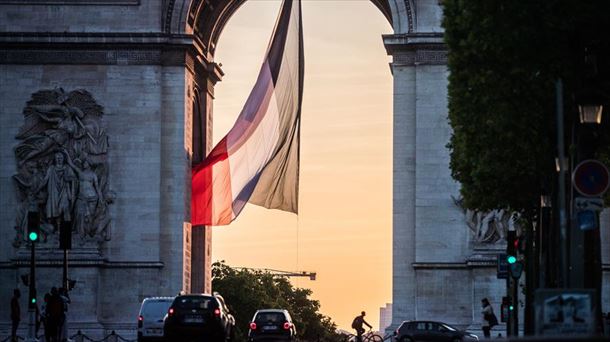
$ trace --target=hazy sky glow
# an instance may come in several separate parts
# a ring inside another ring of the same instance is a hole
[[[369,323],[378,328],[379,308],[391,300],[392,136],[392,79],[381,37],[385,33],[391,33],[390,24],[376,7],[368,0],[302,0],[305,52],[305,83],[301,132],[300,214],[296,215],[275,210],[269,210],[248,204],[236,221],[225,227],[215,227],[213,234],[213,260],[224,260],[232,266],[318,272],[317,281],[293,278],[293,285],[313,289],[313,297],[321,302],[321,311],[332,318],[341,328],[350,329],[351,319],[365,309]],[[214,105],[214,142],[218,142],[230,128],[241,109],[256,79],[280,5],[280,0],[248,0],[236,13],[223,32],[216,51],[216,61],[222,63],[226,76],[216,87],[216,99]]]

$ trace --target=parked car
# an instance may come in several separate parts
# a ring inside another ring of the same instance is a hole
[[[278,341],[295,341],[297,335],[295,326],[290,315],[287,310],[278,309],[257,310],[250,323],[248,335],[248,341],[254,342],[255,341],[271,340]]]
[[[169,341],[190,341],[206,339],[212,341],[231,341],[233,338],[235,321],[223,299],[218,293],[211,294],[190,294],[177,296],[169,308],[165,317],[164,332],[165,338]]]
[[[401,342],[421,342],[419,341],[457,342],[478,341],[478,337],[470,332],[462,331],[446,323],[431,321],[404,321],[394,333],[394,341]]]
[[[162,341],[164,334],[163,327],[164,329],[164,318],[168,310],[174,299],[174,297],[153,297],[149,298],[145,298],[142,302],[139,312],[137,330],[137,342],[158,341]]]

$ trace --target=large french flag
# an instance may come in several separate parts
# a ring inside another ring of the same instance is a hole
[[[284,0],[257,81],[233,127],[203,161],[192,169],[191,225],[226,225],[236,218],[247,202],[273,209],[298,213],[298,203],[300,116],[303,86],[303,50],[301,8],[300,0]]]

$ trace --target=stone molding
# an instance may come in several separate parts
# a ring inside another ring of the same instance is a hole
[[[79,6],[88,5],[110,5],[133,6],[140,6],[140,0],[0,0],[0,5],[64,5],[75,5]]]
[[[0,52],[0,64],[33,65],[142,65],[184,66],[196,75],[208,75],[214,84],[222,79],[224,73],[218,64],[208,61],[202,54],[200,43],[193,35],[171,35],[156,33],[144,34],[140,33],[128,34],[117,33],[113,34],[67,33],[50,33],[42,34],[18,32],[16,33],[0,33],[0,45],[5,46]]]
[[[479,268],[483,267],[486,268],[493,267],[493,268],[497,267],[495,257],[494,260],[481,260],[462,262],[417,262],[412,264],[413,268],[417,270],[443,270],[462,269]]]
[[[0,43],[5,44],[36,44],[40,45],[61,44],[72,44],[76,43],[83,44],[150,44],[189,45],[193,45],[193,36],[184,34],[167,34],[159,32],[144,33],[138,32],[104,33],[106,32],[46,32],[42,33],[38,32],[0,32]]]
[[[168,33],[168,35],[171,31],[171,25],[174,8],[175,4],[175,0],[169,0],[169,2],[165,10],[165,18],[161,18],[163,19],[163,32]]]
[[[410,33],[414,32],[414,19],[413,10],[415,7],[412,1],[413,0],[405,0],[408,22],[408,32]]]
[[[132,261],[116,262],[112,262],[101,260],[73,260],[69,259],[68,262],[70,268],[77,267],[93,267],[111,269],[131,269],[135,268],[139,269],[146,268],[164,268],[164,262]],[[4,262],[0,263],[0,269],[9,269],[29,267],[30,263],[29,259],[27,260],[13,260],[9,262]],[[45,267],[63,267],[63,260],[36,260],[36,268]]]
[[[458,262],[416,262],[412,264],[413,268],[417,270],[424,270],[429,269],[433,270],[440,269],[463,269],[467,268],[467,264]]]
[[[33,64],[37,65],[48,64],[61,64],[72,65],[76,64],[81,65],[85,64],[108,65],[184,65],[184,57],[181,61],[175,54],[165,54],[160,50],[99,50],[95,49],[89,50],[53,49],[55,50],[29,49],[8,49],[0,52],[0,64]]]
[[[397,34],[383,35],[384,44],[388,55],[393,55],[393,66],[399,66],[432,65],[447,65],[447,48],[443,41],[443,34],[439,33],[417,33],[415,34]]]
[[[467,262],[459,263],[461,262],[420,262],[412,263],[412,267],[417,270],[440,270],[461,269],[485,267],[497,267],[497,264],[495,258],[492,260],[470,260]],[[602,271],[610,273],[610,264],[602,264]]]
[[[414,51],[410,51],[403,53],[393,55],[393,66],[404,66],[427,65],[447,65],[447,50],[426,50],[423,48],[420,50]]]

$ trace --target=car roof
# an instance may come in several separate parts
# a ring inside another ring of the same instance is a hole
[[[285,313],[289,312],[287,310],[283,309],[259,309],[261,310],[257,310],[257,313],[277,312]]]
[[[176,298],[174,297],[163,297],[159,296],[161,297],[149,297],[145,298],[142,302],[160,301],[172,301]]]
[[[404,321],[399,325],[401,326],[405,324],[412,323],[434,323],[448,326],[452,328],[458,330],[462,330],[458,328],[457,328],[453,325],[445,322],[430,320],[406,320],[408,321]]]
[[[199,297],[212,298],[216,298],[215,296],[210,294],[204,293],[192,293],[190,294],[184,294],[176,296],[175,298],[193,297]]]
[[[411,323],[434,323],[441,324],[445,325],[452,326],[451,324],[445,322],[429,320],[406,320],[408,321],[404,321],[400,324]]]

